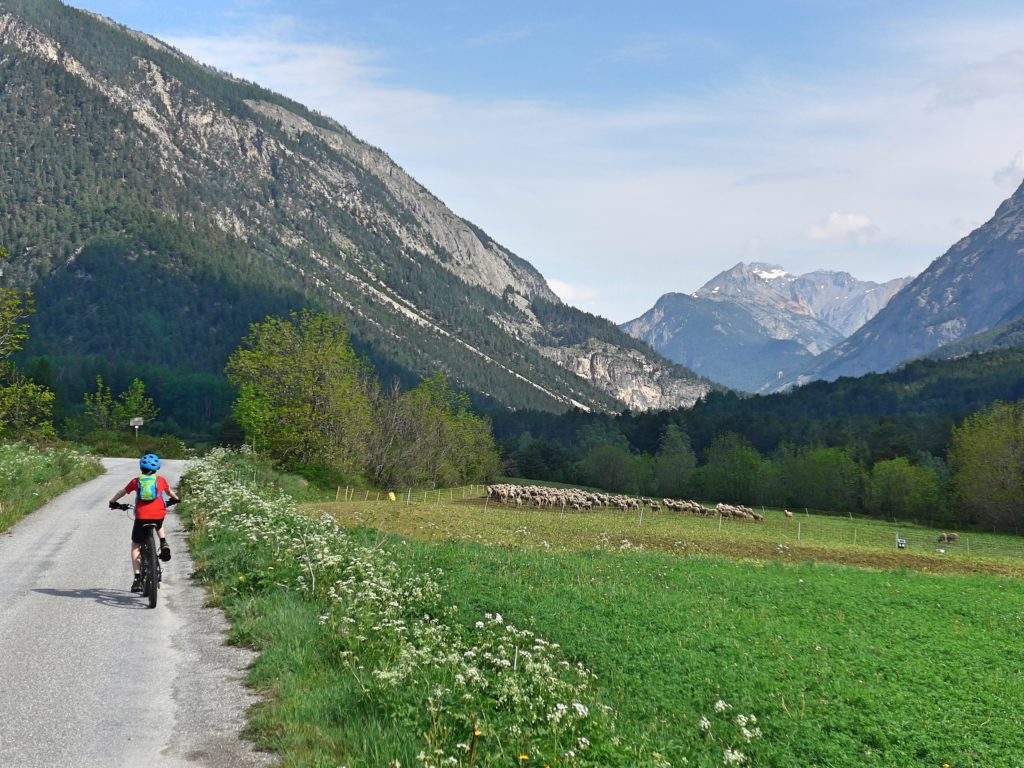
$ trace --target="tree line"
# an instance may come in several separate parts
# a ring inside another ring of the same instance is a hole
[[[948,525],[981,526],[1018,533],[1020,509],[1024,508],[1024,401],[1013,403],[994,402],[953,427],[945,457],[923,451],[868,462],[864,452],[854,447],[783,443],[769,453],[762,453],[743,435],[728,430],[715,436],[705,450],[696,452],[688,434],[677,422],[665,426],[656,452],[635,451],[615,424],[597,420],[582,424],[570,445],[524,433],[501,444],[507,473],[534,479],[583,484],[622,493],[770,506],[931,521]]]

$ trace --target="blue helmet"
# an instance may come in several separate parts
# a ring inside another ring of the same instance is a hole
[[[144,471],[157,471],[161,466],[161,462],[158,456],[152,453],[147,453],[140,458],[140,469]]]

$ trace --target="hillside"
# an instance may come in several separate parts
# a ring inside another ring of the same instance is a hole
[[[992,330],[973,335],[956,342],[942,346],[930,353],[927,358],[937,360],[950,360],[959,358],[969,355],[1001,350],[1018,349],[1024,349],[1024,317],[1005,325],[1000,326]]]
[[[1024,232],[1024,188],[1023,184],[1013,195],[1001,204],[991,219],[955,244],[898,294],[873,318],[849,338],[821,356],[792,380],[834,379],[841,376],[858,376],[868,372],[888,370],[902,362],[923,356],[940,347],[1007,325],[1024,316],[1024,251],[1020,245]]]
[[[1024,349],[1008,349],[951,360],[917,360],[885,373],[813,382],[784,393],[744,396],[731,392],[713,392],[691,409],[660,413],[625,414],[618,416],[571,413],[556,419],[540,413],[494,413],[495,434],[508,445],[524,434],[574,447],[581,429],[596,422],[622,433],[634,452],[656,453],[667,424],[677,423],[685,430],[698,457],[709,447],[716,436],[732,431],[744,437],[759,451],[768,456],[783,445],[848,447],[870,462],[924,452],[944,457],[953,426],[995,401],[1014,402],[1024,398]]]
[[[58,378],[87,381],[90,372],[109,365],[142,372],[157,365],[183,367],[197,375],[218,374],[250,322],[302,305],[344,314],[357,344],[387,373],[408,379],[439,371],[480,399],[515,408],[620,410],[688,406],[709,389],[707,383],[625,335],[611,323],[562,305],[538,271],[453,212],[378,149],[360,141],[343,126],[288,99],[192,61],[160,41],[50,0],[0,0],[0,168],[0,241],[14,256],[1,279],[36,291],[38,309],[27,354],[55,359]]]

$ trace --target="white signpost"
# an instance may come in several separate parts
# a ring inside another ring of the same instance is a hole
[[[134,428],[135,432],[135,439],[137,440],[138,431],[140,427],[144,424],[144,419],[141,417],[131,417],[129,421],[129,426]]]

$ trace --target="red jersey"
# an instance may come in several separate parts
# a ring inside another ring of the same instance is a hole
[[[122,494],[136,493],[135,518],[139,520],[163,520],[166,515],[166,506],[162,494],[170,492],[169,483],[161,476],[157,476],[157,484],[158,498],[152,501],[144,502],[138,500],[138,478],[133,478],[129,484],[123,490]]]

